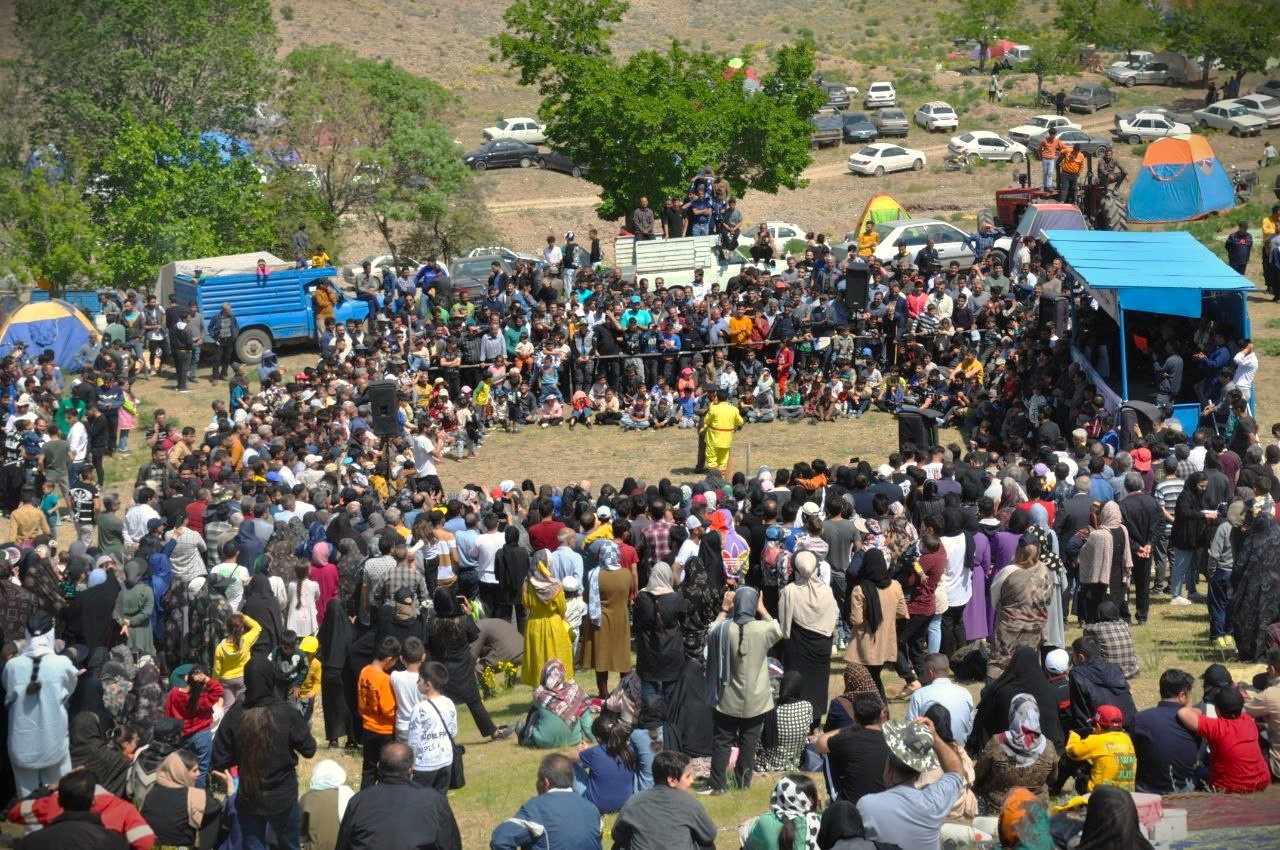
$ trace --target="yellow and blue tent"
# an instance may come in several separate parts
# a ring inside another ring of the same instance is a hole
[[[48,301],[27,303],[11,313],[0,328],[0,357],[10,354],[18,342],[25,343],[28,354],[34,356],[50,350],[59,366],[66,367],[74,364],[75,355],[96,330],[91,322],[80,310],[63,300],[53,299]]]

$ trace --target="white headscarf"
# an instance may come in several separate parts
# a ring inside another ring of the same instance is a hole
[[[354,791],[346,785],[347,777],[344,769],[335,761],[331,759],[323,759],[314,766],[309,785],[309,791],[320,791],[338,789],[338,817],[340,821],[343,817],[348,803],[354,795]]]

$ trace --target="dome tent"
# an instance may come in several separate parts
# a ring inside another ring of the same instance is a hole
[[[1129,198],[1129,221],[1144,223],[1165,223],[1195,220],[1230,208],[1236,204],[1233,183],[1206,138],[1197,135],[1169,137],[1152,142],[1147,150]]]
[[[64,368],[73,365],[75,356],[82,346],[89,342],[90,334],[96,332],[90,320],[79,310],[64,300],[54,299],[48,301],[27,303],[13,312],[0,328],[0,357],[10,355],[17,343],[23,342],[29,355],[39,355],[47,349],[52,351],[57,364]]]

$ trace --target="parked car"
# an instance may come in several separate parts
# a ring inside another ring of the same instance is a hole
[[[1142,63],[1150,61],[1154,58],[1155,54],[1150,51],[1140,50],[1134,50],[1114,61],[1109,67],[1114,68],[1120,68],[1127,67],[1134,63]]]
[[[998,58],[995,64],[995,68],[1006,70],[1011,69],[1015,66],[1031,59],[1032,49],[1029,45],[1014,45]]]
[[[1113,115],[1113,120],[1117,126],[1121,120],[1131,120],[1140,113],[1150,113],[1159,115],[1172,123],[1181,123],[1193,127],[1196,123],[1195,117],[1189,113],[1181,113],[1156,105],[1149,105],[1135,107],[1117,112]]]
[[[499,120],[496,125],[483,130],[483,137],[487,140],[512,139],[532,145],[539,145],[545,143],[545,126],[533,118],[518,117]]]
[[[809,119],[813,129],[811,133],[810,148],[820,148],[840,145],[843,138],[843,119],[838,111],[825,109],[823,111]]]
[[[496,253],[476,255],[455,259],[449,265],[446,298],[451,304],[461,290],[467,290],[474,301],[482,298],[488,287],[488,278],[492,271],[491,264],[497,261],[508,276],[513,272],[514,264],[506,255]]]
[[[1228,132],[1232,135],[1242,136],[1257,135],[1269,125],[1267,121],[1253,114],[1243,105],[1234,100],[1224,100],[1193,112],[1198,125],[1202,128],[1210,127]]]
[[[979,159],[1020,163],[1026,159],[1027,149],[1024,145],[1005,138],[991,131],[975,130],[953,137],[948,144],[948,152],[953,156],[963,156],[971,161]]]
[[[888,172],[908,170],[922,170],[927,161],[924,151],[912,149],[889,143],[875,143],[864,147],[859,151],[849,156],[847,166],[852,173],[879,177]]]
[[[1108,137],[1095,135],[1082,130],[1070,128],[1058,131],[1058,139],[1064,144],[1076,149],[1079,149],[1088,155],[1100,155],[1112,146],[1112,142]],[[1027,140],[1028,149],[1035,150],[1047,134],[1047,131],[1043,131]]]
[[[1244,95],[1233,99],[1244,106],[1252,114],[1267,121],[1270,128],[1280,125],[1280,101],[1276,97],[1260,94]]]
[[[893,136],[906,136],[909,132],[909,121],[904,111],[897,108],[881,108],[876,111],[872,121],[877,130],[880,137]]]
[[[880,133],[872,120],[865,112],[855,111],[847,111],[842,114],[843,128],[843,140],[847,143],[863,143],[875,140]]]
[[[1280,78],[1274,78],[1257,86],[1254,90],[1257,94],[1280,98]]]
[[[481,246],[473,249],[467,253],[466,257],[479,257],[494,254],[500,255],[512,263],[521,260],[529,261],[539,265],[543,263],[541,257],[530,254],[522,254],[504,246]]]
[[[788,244],[793,241],[805,239],[806,230],[792,223],[777,221],[765,221],[765,226],[773,242],[776,258],[785,256]],[[745,221],[738,238],[737,246],[748,250],[754,243],[755,237],[761,222],[756,222],[748,226]]]
[[[916,252],[926,244],[928,238],[933,238],[942,266],[946,268],[953,259],[964,269],[974,264],[974,253],[966,243],[967,233],[950,223],[934,219],[907,219],[883,223],[873,228],[880,238],[873,255],[884,263],[889,263],[897,253],[897,244],[902,241],[906,246],[908,254],[914,259]]]
[[[1117,96],[1108,86],[1098,83],[1082,83],[1076,85],[1067,97],[1067,110],[1075,112],[1086,112],[1091,114],[1104,107],[1112,106],[1117,101]]]
[[[550,170],[568,174],[575,178],[581,178],[588,172],[588,165],[573,162],[568,156],[552,151],[538,153],[535,163],[539,169]]]
[[[866,93],[864,104],[865,108],[870,109],[882,107],[893,107],[897,105],[896,90],[892,82],[872,82]]]
[[[1132,145],[1170,136],[1189,134],[1192,128],[1185,124],[1170,121],[1162,115],[1155,113],[1139,113],[1132,118],[1119,120],[1113,132],[1116,138]]]
[[[1079,130],[1080,126],[1067,117],[1050,114],[1034,116],[1028,123],[1014,127],[1009,132],[1009,136],[1014,140],[1026,145],[1032,136],[1043,135],[1049,128],[1055,128],[1060,132],[1067,128]]]
[[[464,163],[475,170],[482,171],[492,168],[515,167],[527,168],[535,164],[540,152],[537,148],[523,142],[511,139],[500,139],[488,142],[475,150],[465,153],[463,157]]]
[[[841,83],[818,82],[818,86],[826,95],[827,100],[825,106],[841,111],[848,109],[851,105],[850,95],[846,86]]]
[[[954,109],[947,103],[940,101],[933,101],[924,104],[917,109],[914,114],[914,120],[916,124],[931,132],[938,130],[955,130],[958,126],[958,117]]]
[[[357,275],[362,273],[363,262],[369,262],[374,275],[380,280],[384,269],[389,269],[394,273],[400,268],[408,267],[416,270],[420,265],[419,261],[404,256],[394,257],[390,254],[380,254],[366,256],[358,263],[344,265],[341,270],[342,279],[348,286],[354,286]]]
[[[1187,82],[1182,70],[1171,67],[1169,63],[1157,60],[1132,62],[1122,66],[1111,66],[1104,73],[1107,78],[1126,87],[1132,87],[1139,84],[1171,86]]]

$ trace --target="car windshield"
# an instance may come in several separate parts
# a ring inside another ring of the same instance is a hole
[[[971,132],[967,132],[958,137],[959,141],[966,143],[969,143],[975,140],[975,135]]]
[[[856,156],[862,156],[868,158],[874,158],[878,156],[881,149],[874,146],[866,146],[857,152]]]
[[[1280,108],[1280,101],[1270,97],[1257,96],[1251,100],[1256,106],[1255,108],[1270,110]]]
[[[947,105],[942,105],[938,106],[935,106],[933,111],[936,116],[950,116],[955,114],[953,109]]]
[[[880,114],[882,119],[897,120],[905,120],[905,113],[900,110],[894,109],[888,109],[882,111]]]
[[[1055,119],[1048,117],[1036,117],[1030,122],[1031,126],[1046,128],[1051,126],[1055,123]]]
[[[455,277],[482,277],[487,278],[490,272],[492,259],[466,259],[457,261],[456,266],[452,274]]]
[[[502,119],[497,122],[496,126],[498,129],[505,130],[511,126],[507,119]]]
[[[869,120],[866,114],[859,112],[847,112],[844,116],[844,121],[846,125],[859,124],[863,124],[868,123]]]
[[[1244,106],[1236,104],[1230,107],[1227,107],[1225,111],[1227,116],[1232,117],[1239,117],[1249,115],[1248,111]]]
[[[1091,95],[1093,90],[1090,88],[1083,86],[1078,86],[1073,89],[1072,94],[1074,96],[1080,96],[1087,97]]]
[[[880,244],[885,244],[886,237],[888,237],[895,229],[896,225],[894,224],[885,223],[885,224],[876,225],[872,230],[878,235]]]

